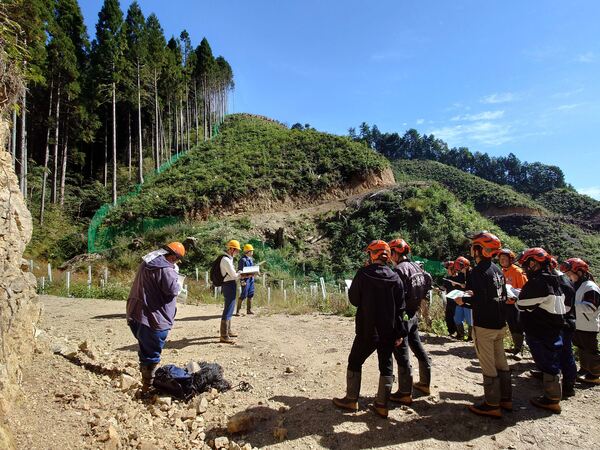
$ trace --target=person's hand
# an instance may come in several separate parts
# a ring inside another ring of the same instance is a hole
[[[474,294],[472,290],[468,290],[464,292],[466,293],[465,294],[472,297]]]
[[[508,298],[506,302],[507,304],[512,305],[516,303],[516,299],[514,298]]]
[[[456,298],[455,299],[455,303],[460,306],[462,306],[464,303],[463,299],[461,298],[463,297],[458,297]]]
[[[397,347],[401,346],[403,341],[403,338],[401,338],[397,339],[394,343],[394,346]]]

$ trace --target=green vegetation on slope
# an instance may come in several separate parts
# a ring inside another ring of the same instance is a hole
[[[514,215],[494,218],[494,220],[505,232],[518,237],[530,247],[542,247],[550,252],[561,261],[571,257],[579,257],[585,260],[590,264],[592,273],[600,274],[600,234],[591,232],[586,232],[577,226],[556,218],[537,217],[529,216]]]
[[[465,237],[467,233],[487,229],[497,234],[504,244],[519,252],[525,245],[517,239],[510,237],[490,221],[483,217],[471,207],[462,203],[449,191],[437,184],[408,183],[364,199],[360,205],[350,210],[331,216],[323,225],[331,241],[331,251],[335,256],[331,262],[334,272],[350,274],[365,261],[364,249],[367,243],[374,239],[390,240],[400,236],[410,244],[414,254],[430,259],[443,260],[465,254],[468,241]]]
[[[467,173],[455,168],[438,162],[425,160],[396,160],[392,164],[397,180],[415,180],[436,181],[442,184],[455,195],[460,201],[472,203],[478,211],[483,212],[493,211],[497,209],[526,208],[533,211],[544,213],[544,208],[539,205],[526,195],[518,193],[509,187],[497,184]]]
[[[586,221],[588,226],[592,227],[595,225],[596,229],[600,229],[600,202],[586,195],[579,194],[575,191],[566,189],[555,189],[539,195],[536,200],[551,211],[583,221]]]
[[[246,201],[265,196],[271,199],[282,199],[288,196],[310,198],[325,194],[329,190],[390,166],[387,160],[362,144],[346,138],[310,130],[302,131],[290,130],[276,123],[244,115],[233,115],[227,117],[216,139],[204,143],[181,159],[170,169],[143,186],[140,194],[114,209],[109,216],[109,223],[121,223],[145,217],[188,216],[204,216],[212,208],[232,205],[237,201]]]

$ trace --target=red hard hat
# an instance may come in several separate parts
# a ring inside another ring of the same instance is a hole
[[[511,250],[507,248],[502,248],[497,254],[498,258],[501,255],[506,255],[512,260],[514,260],[516,256],[514,252]]]
[[[366,250],[370,255],[372,260],[385,259],[389,259],[391,252],[389,245],[385,241],[381,240],[373,240],[368,246]]]
[[[179,258],[183,258],[185,255],[185,248],[182,243],[175,241],[165,245],[164,249],[168,251]]]
[[[522,267],[529,259],[533,259],[541,263],[547,262],[550,263],[552,258],[550,254],[542,248],[538,247],[534,248],[530,248],[525,250],[520,256],[518,262]]]
[[[495,256],[502,247],[500,239],[495,235],[487,231],[483,231],[478,233],[471,237],[471,245],[474,246],[476,245],[481,247],[483,255],[488,258]]]
[[[464,257],[460,256],[455,260],[453,264],[454,270],[458,271],[462,270],[467,267],[470,267],[470,263],[468,259]]]
[[[579,258],[569,258],[560,265],[560,270],[563,272],[568,272],[570,271],[575,273],[579,271],[582,271],[588,274],[589,270],[589,266],[586,262]]]
[[[406,253],[410,253],[411,251],[410,246],[403,239],[399,238],[391,241],[388,244],[392,252],[395,252],[401,255]]]

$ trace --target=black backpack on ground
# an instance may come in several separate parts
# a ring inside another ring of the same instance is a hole
[[[222,259],[227,255],[219,255],[213,262],[211,266],[210,273],[210,279],[214,287],[221,287],[225,278],[222,274],[220,266]]]

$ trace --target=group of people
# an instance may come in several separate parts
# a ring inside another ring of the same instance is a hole
[[[598,349],[598,333],[600,329],[600,289],[595,282],[587,263],[579,258],[570,258],[560,264],[543,248],[529,248],[517,257],[511,250],[502,248],[500,239],[492,233],[482,232],[471,237],[470,253],[475,265],[463,256],[445,264],[449,274],[444,283],[447,291],[459,288],[463,293],[447,301],[446,318],[449,332],[461,339],[472,339],[483,375],[484,400],[469,406],[469,410],[478,415],[500,418],[503,411],[512,411],[512,379],[504,345],[505,335],[510,331],[514,345],[508,352],[519,358],[525,340],[543,381],[543,393],[530,400],[533,405],[554,413],[561,413],[560,401],[574,394],[575,381],[596,385],[600,384],[600,353]],[[379,386],[373,405],[374,412],[387,418],[389,401],[404,404],[411,404],[413,388],[428,394],[431,377],[431,362],[420,341],[418,331],[418,307],[429,287],[426,273],[408,259],[410,248],[401,238],[390,242],[374,241],[366,248],[370,261],[356,273],[349,291],[350,302],[356,306],[356,335],[348,358],[346,396],[332,399],[336,407],[357,411],[363,362],[377,350],[380,371]],[[412,384],[412,370],[408,357],[408,347],[412,350],[419,363],[420,381]],[[398,364],[398,391],[392,395],[394,357]],[[578,348],[580,367],[578,372],[573,352],[573,343]],[[463,327],[466,320],[468,328],[467,335]],[[492,261],[498,257],[499,267]]]
[[[173,326],[177,309],[176,300],[183,288],[182,279],[179,275],[178,263],[186,254],[185,248],[181,242],[172,242],[157,250],[153,251],[142,257],[142,262],[138,268],[127,300],[126,313],[127,323],[139,345],[138,355],[142,380],[141,397],[150,396],[155,375],[168,334]],[[237,280],[241,281],[241,290],[237,305],[238,314],[245,299],[247,303],[246,309],[248,315],[252,315],[252,302],[254,295],[254,275],[242,273],[245,266],[254,266],[253,255],[254,247],[250,244],[246,244],[243,249],[244,254],[238,262],[238,269],[234,269],[234,259],[242,250],[239,241],[232,240],[227,243],[225,252],[216,259],[211,270],[211,278],[214,284],[220,286],[224,297],[224,306],[220,329],[220,342],[231,344],[235,342],[232,338],[238,337],[231,329],[231,319],[236,309],[237,287]]]

